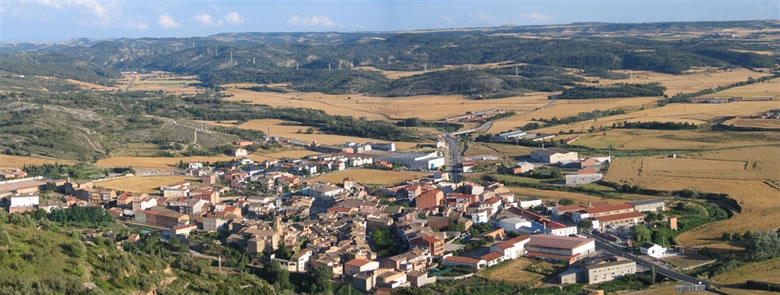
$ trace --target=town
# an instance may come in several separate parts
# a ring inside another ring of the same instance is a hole
[[[365,292],[387,293],[394,288],[419,287],[438,281],[458,279],[521,258],[555,263],[559,270],[545,280],[549,284],[598,284],[650,269],[668,269],[669,265],[657,259],[687,250],[666,247],[646,241],[637,245],[630,234],[632,227],[650,227],[647,216],[662,216],[669,204],[660,198],[620,203],[600,201],[572,205],[571,200],[543,201],[539,198],[517,195],[499,182],[451,182],[451,173],[441,169],[445,161],[439,150],[426,153],[397,153],[393,143],[345,143],[343,147],[306,144],[307,148],[325,153],[298,159],[287,158],[258,162],[243,157],[254,141],[233,142],[235,161],[212,164],[198,162],[186,163],[179,172],[192,180],[164,185],[154,194],[118,191],[101,187],[101,180],[46,179],[40,176],[30,177],[22,169],[3,171],[0,175],[0,193],[10,214],[41,210],[48,213],[75,206],[105,208],[114,219],[128,226],[141,228],[146,232],[160,232],[163,239],[189,242],[193,237],[213,233],[220,237],[212,242],[233,246],[249,256],[253,265],[276,265],[289,272],[310,272],[326,268],[332,279]],[[561,185],[569,186],[595,182],[602,178],[602,165],[609,165],[610,156],[580,158],[577,153],[554,148],[535,149],[529,158],[506,171],[514,176],[550,165],[574,168]],[[326,183],[308,180],[312,175],[349,169],[389,169],[394,168],[429,171],[428,177],[407,180],[392,186],[365,186],[358,179],[345,178],[339,183]],[[661,225],[677,231],[677,216],[666,216]],[[677,273],[692,289],[704,290],[696,279]],[[456,171],[469,172],[478,159],[469,159]],[[113,174],[109,178],[140,177],[130,174]],[[138,241],[137,234],[124,242]],[[434,147],[445,148],[440,140]]]

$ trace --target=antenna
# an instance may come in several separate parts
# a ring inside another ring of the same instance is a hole
[[[233,53],[234,52],[230,51],[230,64],[232,67],[233,63]]]
[[[299,68],[299,65],[297,61],[296,64],[296,72]]]
[[[424,70],[424,72],[427,72],[427,63],[425,64],[423,64]]]
[[[331,71],[331,63],[328,63],[328,70]]]
[[[257,63],[254,62],[256,62],[255,57],[252,58],[252,63],[253,65]]]
[[[515,66],[515,75],[516,77],[519,76],[519,71],[517,66]]]

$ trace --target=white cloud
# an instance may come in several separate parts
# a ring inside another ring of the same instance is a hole
[[[158,24],[165,29],[176,28],[180,27],[180,24],[176,22],[174,18],[168,14],[163,14],[159,16]]]
[[[45,6],[60,9],[64,8],[65,6],[72,7],[77,7],[85,9],[81,12],[86,12],[93,15],[98,18],[98,20],[104,23],[108,22],[111,18],[110,16],[112,9],[114,14],[117,13],[119,8],[114,5],[111,9],[107,9],[104,4],[97,0],[70,0],[66,1],[48,0],[37,0],[37,2]]]
[[[127,27],[134,29],[142,30],[147,29],[149,25],[147,20],[144,18],[137,18],[139,19],[132,20],[127,23]]]
[[[336,23],[333,20],[326,16],[322,16],[302,17],[295,15],[288,20],[288,24],[302,26],[312,26],[331,27],[335,27]]]
[[[442,16],[442,20],[447,23],[450,24],[451,24],[455,23],[454,19],[452,17],[446,16]]]
[[[240,15],[238,12],[229,12],[225,17],[225,21],[230,24],[237,25],[238,25],[244,22],[244,20]]]
[[[212,19],[210,15],[205,13],[203,14],[198,14],[195,16],[196,20],[202,24],[204,26],[219,26],[223,24],[223,20],[216,20]]]
[[[521,17],[533,21],[548,21],[552,19],[551,17],[538,12],[533,12],[529,14],[521,14]]]

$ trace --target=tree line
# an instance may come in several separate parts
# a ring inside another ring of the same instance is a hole
[[[669,130],[688,130],[697,129],[698,125],[686,122],[661,122],[657,121],[643,122],[640,121],[632,122],[625,121],[621,123],[613,123],[612,128],[635,129],[646,129]]]
[[[605,98],[641,97],[650,96],[663,96],[666,88],[659,83],[637,84],[624,84],[621,83],[607,86],[588,86],[578,85],[574,87],[563,90],[562,94],[557,98],[564,99],[582,99]]]

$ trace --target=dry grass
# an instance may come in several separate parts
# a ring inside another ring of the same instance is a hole
[[[654,108],[659,97],[646,97],[644,98],[606,99],[559,100],[557,100],[553,105],[543,109],[500,120],[493,125],[489,132],[494,133],[499,133],[509,130],[518,129],[528,123],[534,122],[532,119],[544,118],[549,120],[554,117],[561,118],[575,116],[582,112],[590,112],[596,110],[605,110],[621,108],[626,109],[639,109],[643,106],[646,108]]]
[[[669,130],[623,129],[612,129],[605,132],[599,132],[579,134],[583,137],[574,144],[593,148],[606,149],[610,146],[619,150],[670,150],[670,153],[676,150],[704,150],[726,148],[767,145],[776,143],[780,139],[780,135],[775,132],[749,132],[731,133],[690,130],[675,131]]]
[[[752,263],[748,265],[740,267],[732,271],[718,275],[713,278],[713,281],[722,284],[738,284],[743,283],[748,280],[754,280],[773,283],[780,284],[780,257],[756,263]]]
[[[739,96],[748,99],[754,96],[773,96],[777,99],[780,94],[780,79],[776,78],[762,83],[756,83],[749,85],[731,88],[711,95],[705,95],[708,97],[726,97]],[[775,101],[775,108],[777,108],[780,104]],[[752,77],[757,78],[757,75]]]
[[[21,168],[27,164],[31,165],[52,164],[56,163],[67,164],[74,164],[73,161],[47,158],[31,157],[19,156],[15,156],[0,154],[0,169],[17,168]]]
[[[437,120],[464,114],[468,111],[479,111],[494,108],[502,108],[508,111],[528,111],[545,104],[550,93],[530,93],[524,96],[486,100],[468,100],[459,95],[418,96],[393,98],[379,97],[370,97],[358,94],[351,94],[335,95],[319,93],[289,93],[257,92],[248,90],[231,88],[225,91],[233,95],[226,100],[268,105],[276,107],[302,107],[319,109],[333,115],[341,115],[381,120],[390,119],[399,119],[411,117],[417,117],[427,120]]]
[[[469,148],[466,152],[466,156],[486,155],[490,155],[510,157],[529,156],[533,149],[528,147],[497,143],[481,143],[473,142],[469,144]]]
[[[226,156],[208,156],[186,157],[128,157],[114,157],[102,159],[95,163],[95,166],[105,168],[109,167],[130,166],[137,168],[173,168],[179,161],[190,162],[205,162],[228,161],[235,159],[234,157]],[[262,161],[270,159],[279,159],[283,157],[297,158],[317,153],[304,150],[292,150],[287,151],[263,154],[252,154],[246,157],[256,161]]]
[[[542,263],[544,268],[551,268],[554,266],[548,262],[537,262],[528,258],[520,257],[516,259],[482,271],[477,274],[478,276],[486,278],[492,281],[503,281],[509,283],[515,283],[520,284],[529,283],[534,284],[539,281],[545,276],[543,275],[525,270],[529,266],[535,263]]]
[[[94,183],[96,187],[125,191],[143,193],[155,193],[159,192],[159,186],[166,185],[187,180],[198,181],[186,176],[145,176],[143,177],[135,176],[133,177],[127,177],[121,178],[98,182]]]
[[[723,71],[711,69],[706,69],[687,74],[676,75],[645,71],[635,71],[619,70],[614,72],[629,74],[631,77],[624,79],[610,80],[612,79],[599,79],[599,85],[609,85],[617,83],[651,83],[655,82],[659,83],[667,88],[666,93],[672,95],[678,93],[691,93],[717,86],[723,86],[743,81],[747,81],[748,77],[757,78],[770,75],[771,74],[755,72],[747,69],[738,69],[730,71]],[[585,79],[594,80],[590,76]]]
[[[431,173],[421,172],[393,171],[366,169],[347,169],[349,170],[338,171],[315,177],[313,180],[332,183],[341,183],[344,178],[351,177],[358,183],[369,185],[389,185],[402,183],[404,181],[428,176]]]
[[[282,120],[272,119],[263,119],[261,120],[251,120],[239,125],[227,124],[227,125],[238,128],[259,130],[266,132],[273,136],[295,139],[306,142],[316,141],[319,143],[329,145],[343,145],[346,141],[359,142],[366,142],[370,141],[377,142],[384,142],[387,140],[365,138],[346,136],[327,134],[320,134],[316,133],[312,134],[298,133],[299,130],[304,132],[310,127],[302,125],[289,125],[298,123],[294,122],[287,122]],[[410,149],[416,147],[417,143],[411,142],[396,142],[397,149],[402,150]],[[227,126],[226,123],[207,122],[207,123],[216,125]]]
[[[81,81],[70,79],[66,79],[64,80],[68,82],[76,85],[82,88],[87,90],[94,89],[97,91],[116,91],[120,89],[120,87],[116,86],[107,86],[96,84]]]
[[[670,104],[662,107],[652,108],[615,116],[606,117],[595,120],[579,122],[566,125],[561,125],[539,129],[538,132],[551,133],[557,133],[562,130],[566,132],[572,129],[576,132],[583,132],[588,130],[592,126],[596,128],[605,127],[610,127],[615,123],[621,123],[625,121],[634,122],[640,121],[645,122],[651,121],[670,122],[685,122],[697,124],[702,124],[717,118],[731,116],[748,116],[767,111],[767,110],[778,107],[778,103],[773,101],[767,101],[765,102],[741,102],[726,104]],[[551,117],[542,117],[548,119]]]
[[[677,237],[677,241],[684,245],[709,245],[715,243],[723,232],[743,232],[747,229],[763,231],[775,229],[780,216],[780,202],[776,199],[780,193],[777,187],[780,182],[780,147],[770,146],[717,151],[690,155],[693,159],[660,159],[651,157],[639,158],[618,158],[612,163],[605,179],[609,181],[636,184],[653,189],[671,190],[694,189],[698,191],[724,193],[728,194],[742,206],[742,212],[729,219],[700,226]]]
[[[728,120],[723,122],[724,125],[732,125],[738,127],[760,128],[773,129],[780,129],[780,120],[775,119],[739,118],[733,118],[735,119]]]

